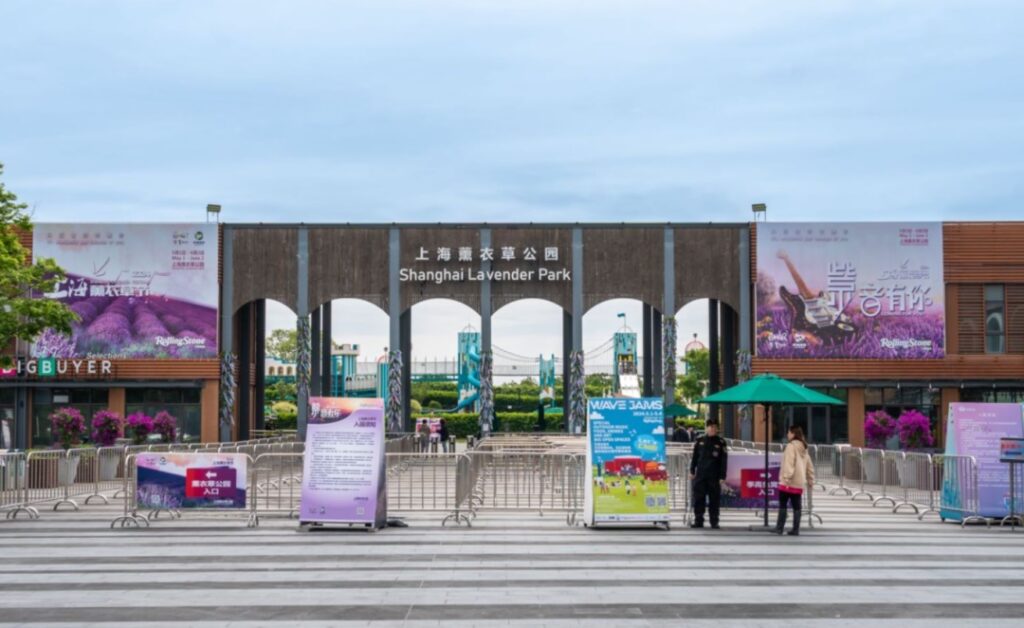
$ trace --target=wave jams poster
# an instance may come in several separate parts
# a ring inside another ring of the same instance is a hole
[[[756,328],[758,357],[772,358],[928,359],[944,357],[944,292],[942,230],[941,223],[770,223],[757,226]]]

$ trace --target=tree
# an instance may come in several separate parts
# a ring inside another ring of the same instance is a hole
[[[684,364],[684,373],[678,377],[678,389],[683,400],[691,403],[704,396],[705,386],[710,378],[710,366],[709,351],[703,348],[689,351],[681,360]]]
[[[286,362],[297,362],[297,330],[293,329],[274,329],[266,341],[266,350],[267,354],[280,360]]]
[[[5,187],[0,180],[0,352],[9,346],[13,341],[19,339],[31,342],[48,327],[61,334],[71,334],[76,315],[63,303],[56,300],[32,297],[52,290],[56,282],[64,278],[64,272],[52,259],[44,258],[31,263],[31,253],[19,241],[19,232],[31,232],[32,224],[29,215],[25,213],[28,204],[18,202],[16,195]],[[11,356],[0,356],[0,363],[8,367],[11,363]],[[0,176],[4,166],[0,163]]]

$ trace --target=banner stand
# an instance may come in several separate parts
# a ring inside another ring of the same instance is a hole
[[[662,398],[597,398],[588,400],[586,475],[584,498],[584,527],[636,525],[651,525],[670,529],[669,482],[666,461],[663,403]]]
[[[310,410],[306,436],[299,518],[299,532],[331,528],[377,530],[387,526],[387,510],[384,446],[385,438],[383,399],[314,397],[310,399]]]

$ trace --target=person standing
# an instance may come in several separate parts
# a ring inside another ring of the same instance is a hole
[[[805,488],[810,491],[813,487],[814,470],[808,451],[802,428],[798,426],[790,426],[787,435],[788,443],[784,451],[782,464],[779,477],[779,508],[777,521],[774,532],[779,535],[783,534],[787,517],[787,504],[791,504],[794,518],[792,528],[788,535],[798,536],[802,515],[802,494]]]
[[[439,432],[442,446],[444,453],[449,453],[449,441],[450,435],[446,424],[445,419],[442,418],[439,423]],[[452,447],[451,453],[454,453],[454,447]]]
[[[707,506],[711,529],[719,529],[719,516],[721,489],[721,483],[726,479],[727,465],[727,447],[724,439],[718,436],[718,426],[716,421],[710,419],[706,424],[706,433],[695,440],[690,467],[690,480],[692,481],[694,520],[690,528],[703,528],[705,509]]]

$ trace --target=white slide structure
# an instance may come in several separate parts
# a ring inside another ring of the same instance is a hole
[[[619,379],[620,387],[619,396],[629,398],[639,398],[642,396],[639,382],[639,376],[635,374],[620,374]]]

